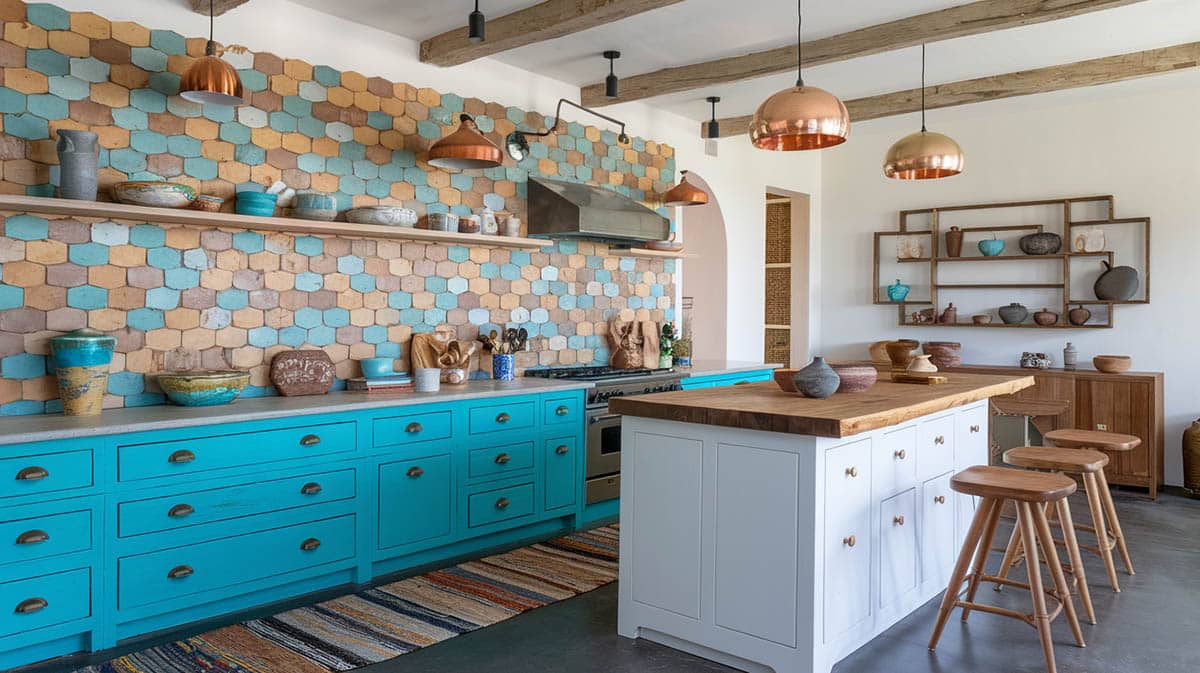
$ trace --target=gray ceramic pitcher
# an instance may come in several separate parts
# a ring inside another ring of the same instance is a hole
[[[96,201],[99,150],[97,134],[89,131],[58,129],[59,139],[56,146],[60,167],[59,194],[60,198]]]

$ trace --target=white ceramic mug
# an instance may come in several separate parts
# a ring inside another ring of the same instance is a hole
[[[414,390],[417,392],[437,392],[440,387],[441,369],[437,368],[416,368],[414,374]]]

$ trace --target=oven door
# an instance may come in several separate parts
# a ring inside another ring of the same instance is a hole
[[[588,414],[588,420],[586,450],[586,477],[589,479],[601,476],[620,473],[621,429],[621,415],[607,413],[606,408]]]

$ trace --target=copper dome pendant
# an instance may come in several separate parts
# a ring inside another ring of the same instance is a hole
[[[921,129],[900,139],[890,147],[884,159],[883,170],[885,176],[892,179],[911,180],[936,179],[954,176],[962,172],[965,160],[961,147],[949,136],[939,133],[927,131],[925,124],[925,45],[922,45],[921,94]]]
[[[465,113],[460,115],[460,126],[455,132],[439,140],[430,147],[427,163],[435,167],[453,170],[486,169],[500,166],[503,160],[502,151],[479,131],[473,117]]]
[[[210,37],[206,45],[206,55],[195,60],[188,66],[180,80],[180,97],[195,103],[232,106],[245,104],[243,86],[235,68],[217,55],[217,45],[213,38],[213,0],[210,0]]]
[[[708,203],[709,199],[707,192],[687,182],[687,171],[681,171],[681,181],[664,194],[664,205],[670,207],[703,205]]]

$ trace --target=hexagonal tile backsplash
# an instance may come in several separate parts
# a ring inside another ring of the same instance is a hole
[[[531,335],[531,351],[518,355],[518,366],[604,362],[606,321],[619,312],[646,320],[673,320],[674,261],[624,257],[600,243],[561,242],[533,251],[189,227],[138,221],[85,221],[6,212],[0,230],[0,415],[56,412],[57,390],[46,357],[49,336],[88,325],[118,337],[106,406],[158,405],[164,400],[148,374],[177,367],[237,367],[252,371],[250,395],[271,394],[266,367],[276,353],[298,347],[320,347],[332,355],[340,380],[358,375],[354,359],[405,355],[412,333],[453,327],[462,339],[505,326],[524,326]],[[493,169],[450,174],[424,163],[429,144],[455,130],[458,112],[474,114],[481,129],[497,143],[518,126],[541,129],[552,120],[540,114],[261,53],[230,49],[224,57],[238,68],[251,104],[238,108],[194,105],[176,96],[180,74],[203,50],[204,40],[37,3],[0,0],[3,38],[0,42],[0,192],[51,196],[58,179],[54,145],[57,129],[89,129],[101,136],[100,189],[125,179],[169,179],[227,199],[229,210],[235,191],[282,180],[292,187],[336,193],[340,207],[398,203],[419,211],[467,213],[484,205],[524,217],[525,180],[530,174],[604,185],[655,208],[674,179],[673,149],[638,137],[623,147],[611,131],[569,123],[532,145],[529,158]]]

